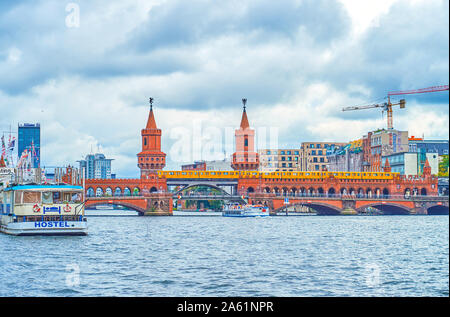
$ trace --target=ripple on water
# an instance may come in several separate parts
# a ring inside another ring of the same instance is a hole
[[[449,296],[449,231],[448,216],[412,217],[405,216],[389,217],[318,217],[274,217],[264,221],[252,219],[231,219],[220,217],[99,217],[89,218],[89,235],[85,237],[15,237],[0,235],[2,254],[0,258],[0,296],[384,296]],[[79,268],[79,286],[69,287],[66,278],[74,272],[66,268],[69,263]]]

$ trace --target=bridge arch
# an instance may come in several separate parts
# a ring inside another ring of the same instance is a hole
[[[107,187],[105,190],[105,195],[107,196],[111,196],[113,195],[113,191],[112,191],[111,187]]]
[[[154,187],[151,187],[150,192],[151,193],[157,192],[158,191],[156,187],[152,186]]]
[[[332,187],[328,189],[328,197],[335,197],[336,195],[336,190]]]
[[[427,214],[430,215],[449,215],[449,208],[448,206],[440,205],[434,205],[428,208],[427,209]]]
[[[296,187],[292,187],[290,190],[290,191],[292,194],[292,196],[296,196],[297,193],[298,195],[298,191]]]
[[[93,197],[95,196],[95,192],[93,188],[91,187],[88,188],[86,193],[87,197]]]
[[[364,191],[364,189],[363,188],[359,188],[358,190],[357,197],[359,198],[363,198],[365,196]]]
[[[114,191],[114,196],[122,196],[122,189],[120,187],[116,187]]]
[[[95,191],[95,196],[100,197],[104,195],[103,188],[99,187],[97,187]]]
[[[318,215],[338,215],[342,212],[339,208],[329,204],[317,202],[312,202],[310,203],[304,202],[300,203],[296,203],[288,205],[285,205],[273,211],[276,212],[281,212],[285,210],[290,207],[302,206],[306,206],[316,210]]]
[[[358,213],[362,213],[364,209],[368,207],[372,207],[377,209],[381,211],[383,214],[388,215],[409,215],[410,213],[410,208],[407,207],[403,205],[396,203],[388,202],[384,203],[380,202],[376,202],[374,203],[367,204],[363,206],[362,206],[357,209]]]
[[[230,196],[230,194],[225,191],[225,190],[218,186],[210,184],[204,184],[200,183],[198,184],[192,184],[182,188],[175,192],[174,194],[179,194],[184,191],[192,188],[199,187],[206,187],[213,188],[219,191],[220,191],[221,194]],[[154,187],[152,187],[150,191],[151,192],[157,191],[158,190]],[[252,189],[254,190],[253,187]],[[251,188],[250,186],[249,188]]]
[[[404,196],[405,198],[409,198],[411,195],[411,189],[409,188],[405,188],[404,192]]]
[[[115,202],[111,203],[107,201],[101,200],[103,201],[88,203],[87,202],[86,207],[90,207],[88,208],[95,207],[100,205],[121,206],[126,207],[130,209],[135,210],[139,215],[143,215],[144,214],[146,210],[143,208],[133,204],[125,202]]]
[[[125,187],[123,192],[124,196],[131,196],[131,191],[129,187]]]
[[[317,190],[317,192],[319,197],[323,197],[324,195],[324,189],[321,187],[320,186]]]
[[[389,196],[389,190],[386,188],[384,188],[382,192],[383,199],[384,198],[388,198]]]
[[[422,196],[426,196],[427,195],[427,191],[426,188],[422,188],[420,192],[421,197]]]
[[[247,193],[254,193],[255,192],[254,188],[250,186],[250,187],[247,188]]]

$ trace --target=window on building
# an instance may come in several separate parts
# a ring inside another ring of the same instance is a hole
[[[311,155],[316,155],[316,151],[314,150],[312,150],[311,153]]]
[[[314,157],[313,160],[313,162],[317,162],[317,157]]]

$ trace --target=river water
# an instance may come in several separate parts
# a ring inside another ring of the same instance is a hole
[[[0,296],[389,296],[449,296],[449,216],[286,216],[259,218],[230,218],[218,216],[126,217],[98,217],[88,216],[89,235],[84,237],[17,237],[0,234]]]

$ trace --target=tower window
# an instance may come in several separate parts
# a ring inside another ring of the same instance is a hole
[[[244,140],[244,146],[248,146],[248,139],[247,136]]]
[[[144,137],[144,144],[146,147],[147,143],[147,139],[148,138]]]

